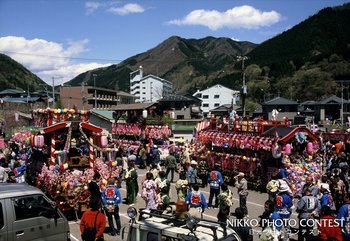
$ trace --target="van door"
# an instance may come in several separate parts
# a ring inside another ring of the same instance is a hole
[[[9,240],[8,236],[8,229],[7,220],[5,209],[5,203],[3,199],[0,199],[0,241],[5,241]]]
[[[67,240],[68,231],[69,229],[68,222],[62,214],[55,209],[47,197],[37,194],[39,195],[31,195],[11,198],[11,205],[13,209],[14,220],[12,224],[12,228],[9,231],[10,240],[23,241],[43,241],[41,240],[63,241]]]

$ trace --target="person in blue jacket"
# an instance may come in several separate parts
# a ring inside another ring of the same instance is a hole
[[[344,240],[350,240],[350,193],[346,193],[344,196],[344,203],[340,208],[338,212],[337,217],[338,223],[339,223],[342,230],[343,241]]]
[[[104,207],[108,220],[109,226],[111,230],[111,235],[113,236],[118,235],[120,234],[121,224],[119,213],[119,206],[118,206],[121,202],[122,198],[120,193],[118,189],[115,184],[115,180],[111,177],[108,181],[108,185],[102,193],[102,203]],[[113,217],[113,215],[117,226],[117,229],[114,228]]]
[[[279,214],[282,221],[283,221],[283,225],[285,225],[285,232],[284,239],[285,241],[289,240],[290,228],[288,224],[289,224],[289,220],[291,216],[292,211],[291,209],[293,205],[293,201],[291,196],[289,193],[290,187],[285,183],[279,187],[279,192],[275,200],[275,212]]]
[[[14,172],[16,182],[19,183],[24,183],[25,181],[25,177],[26,165],[20,165],[22,164],[18,161],[15,161],[13,169],[13,174]]]
[[[197,183],[192,186],[192,188],[193,190],[187,194],[186,199],[186,204],[187,204],[189,208],[201,208],[202,214],[207,207],[207,203],[204,194],[200,191],[199,190],[199,186]]]
[[[321,198],[320,199],[321,208],[323,206],[328,206],[330,208],[334,207],[333,206],[333,198],[330,192],[330,190],[322,186],[321,186],[320,190],[322,194]]]
[[[221,172],[219,170],[219,164],[215,164],[214,166],[214,170],[211,171],[208,177],[208,181],[210,188],[209,200],[208,205],[209,208],[212,207],[212,204],[214,196],[215,196],[215,203],[214,207],[217,208],[218,208],[218,196],[220,193],[220,188],[223,183],[224,183]]]

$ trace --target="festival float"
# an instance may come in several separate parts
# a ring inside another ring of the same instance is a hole
[[[166,117],[162,118],[156,115],[154,106],[148,109],[138,110],[124,110],[116,111],[116,122],[112,126],[112,133],[115,139],[119,140],[126,145],[127,144],[137,149],[141,142],[146,143],[156,143],[159,145],[163,145],[165,140],[167,140],[171,137],[172,133],[171,127],[166,123],[162,120]]]
[[[44,191],[50,197],[57,202],[58,206],[64,213],[77,215],[77,211],[82,212],[87,208],[90,194],[87,188],[87,184],[92,179],[95,172],[99,172],[102,178],[101,185],[102,187],[106,185],[106,180],[111,177],[118,178],[121,171],[116,162],[112,160],[112,152],[115,152],[117,148],[113,145],[109,145],[107,137],[103,132],[103,129],[89,123],[89,111],[73,109],[48,109],[38,109],[33,112],[33,116],[38,132],[32,133],[31,142],[34,149],[41,151],[45,158],[36,180],[36,185]]]
[[[282,121],[257,119],[255,120],[241,120],[237,119],[218,122],[215,118],[212,118],[209,124],[197,132],[197,136],[198,148],[194,152],[198,159],[206,160],[212,169],[216,163],[221,165],[224,178],[227,183],[232,185],[234,182],[233,178],[238,172],[242,172],[246,174],[249,188],[257,190],[264,191],[267,183],[285,163],[288,167],[290,182],[295,191],[301,185],[307,175],[312,175],[317,182],[321,174],[321,164],[317,155],[319,144],[319,138],[306,128],[298,127],[297,128],[291,127],[287,119]]]

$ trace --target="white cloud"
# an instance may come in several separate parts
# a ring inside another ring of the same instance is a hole
[[[101,2],[95,1],[87,1],[89,2],[85,2],[86,15],[90,15],[92,14],[99,9],[103,9],[103,10],[107,8],[107,9],[114,6],[115,5],[117,5],[121,2],[119,1],[99,1]]]
[[[101,3],[97,2],[86,2],[85,4],[86,14],[89,15],[93,14],[101,5]]]
[[[52,77],[56,77],[57,81],[59,81],[54,84],[56,85],[67,82],[68,81],[72,79],[78,75],[87,71],[107,66],[112,65],[112,63],[104,64],[94,62],[92,63],[81,63],[63,66],[60,67],[55,69],[39,71],[37,74],[39,76],[43,76],[49,81],[45,81],[52,85]]]
[[[128,3],[130,4],[127,4],[122,7],[112,7],[107,10],[109,12],[119,15],[125,15],[135,13],[141,13],[145,11],[145,10],[141,5],[133,3]]]
[[[231,37],[232,40],[237,41],[241,41],[241,40],[235,37]]]
[[[69,41],[66,48],[63,44],[49,41],[42,39],[33,39],[29,40],[22,37],[12,36],[8,36],[6,37],[0,37],[0,51],[10,57],[24,66],[43,80],[51,84],[52,77],[59,76],[63,82],[69,81],[69,80],[86,71],[101,67],[109,66],[111,63],[100,64],[98,63],[74,63],[73,61],[76,56],[83,52],[87,51],[86,46],[89,41],[86,39],[78,41]]]
[[[250,29],[255,29],[266,26],[269,26],[280,21],[282,17],[279,13],[273,10],[268,12],[263,12],[251,6],[245,5],[237,7],[231,8],[224,12],[220,12],[216,10],[205,10],[201,9],[192,11],[186,16],[182,19],[178,19],[172,20],[167,23],[177,25],[200,25],[205,26],[214,31],[223,28],[228,28],[237,29],[241,28]]]

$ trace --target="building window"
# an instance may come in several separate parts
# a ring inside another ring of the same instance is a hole
[[[220,95],[214,95],[214,99],[219,99],[220,97]]]
[[[184,119],[184,115],[177,115],[177,119]]]
[[[147,92],[143,92],[141,93],[145,95],[146,93]]]
[[[146,87],[142,87],[142,89],[146,89]]]
[[[203,95],[202,99],[203,98],[204,99],[208,99],[209,97],[209,95]]]
[[[200,98],[202,98],[202,95],[203,94],[199,93],[195,95],[195,97]]]
[[[214,106],[214,107],[218,107],[220,104],[219,103],[215,103]]]
[[[208,103],[204,103],[203,102],[202,107],[209,107],[209,104]]]

